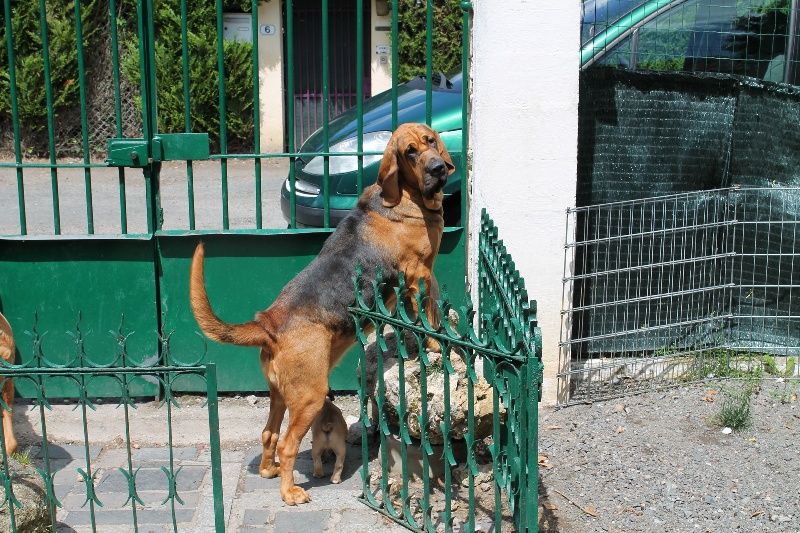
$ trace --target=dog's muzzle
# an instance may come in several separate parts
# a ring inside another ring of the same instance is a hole
[[[439,158],[429,162],[426,166],[425,185],[425,196],[431,198],[441,191],[444,187],[447,181],[448,175],[448,169],[443,159]]]

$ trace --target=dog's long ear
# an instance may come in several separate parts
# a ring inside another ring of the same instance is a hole
[[[454,172],[455,168],[451,158],[438,132],[433,130],[439,152],[445,163],[448,168],[448,176]]]
[[[401,195],[399,181],[399,164],[396,143],[391,140],[385,151],[379,169],[377,180],[377,184],[382,188],[382,204],[386,207],[394,207],[401,201]]]

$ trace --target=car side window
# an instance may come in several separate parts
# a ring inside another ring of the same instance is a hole
[[[676,5],[630,31],[627,36],[599,59],[595,64],[628,68],[667,71],[716,72],[751,76],[772,81],[782,81],[788,35],[788,0],[691,0]]]

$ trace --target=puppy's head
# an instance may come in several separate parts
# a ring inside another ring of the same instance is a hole
[[[441,208],[443,196],[442,190],[448,177],[456,169],[438,133],[426,125],[414,123],[400,125],[390,139],[383,156],[379,170],[377,182],[382,189],[382,202],[385,207],[395,207],[402,199],[402,189],[406,187],[420,192],[425,206],[434,211]]]

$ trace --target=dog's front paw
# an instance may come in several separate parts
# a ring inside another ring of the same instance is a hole
[[[319,471],[317,468],[314,468],[313,477],[318,478],[324,477],[324,473],[322,469],[320,467]]]
[[[282,497],[284,501],[287,505],[297,505],[306,503],[311,501],[311,499],[308,495],[305,490],[295,485],[286,491],[282,491]]]
[[[269,479],[278,476],[280,471],[279,465],[275,465],[259,470],[261,477]]]
[[[330,483],[337,484],[341,483],[341,476],[337,474],[333,474],[330,480],[332,482]]]

